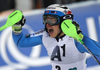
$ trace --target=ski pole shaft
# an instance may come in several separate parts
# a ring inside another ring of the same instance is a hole
[[[83,45],[86,49],[93,57],[97,62],[100,66],[100,62],[96,57],[91,51],[84,43]]]

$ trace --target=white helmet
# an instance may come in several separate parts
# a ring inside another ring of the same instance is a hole
[[[66,19],[72,19],[73,21],[73,15],[70,9],[69,10],[66,6],[57,4],[53,4],[49,6],[45,9],[44,15],[43,13],[43,18],[44,22],[42,23],[46,24],[47,24],[47,23],[51,25],[55,25],[60,23],[60,25],[62,21]],[[56,19],[56,21],[50,20],[45,19],[48,17],[51,17],[52,19],[52,17]]]

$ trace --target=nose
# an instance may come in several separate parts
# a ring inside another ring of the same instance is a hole
[[[52,26],[51,25],[47,23],[46,26],[48,27]]]

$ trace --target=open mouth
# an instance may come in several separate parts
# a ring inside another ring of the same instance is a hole
[[[48,29],[49,34],[53,33],[54,30],[52,29]]]

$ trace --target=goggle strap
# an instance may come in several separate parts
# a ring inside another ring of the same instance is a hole
[[[61,17],[63,20],[68,19],[72,19],[73,21],[73,14],[67,14]]]

